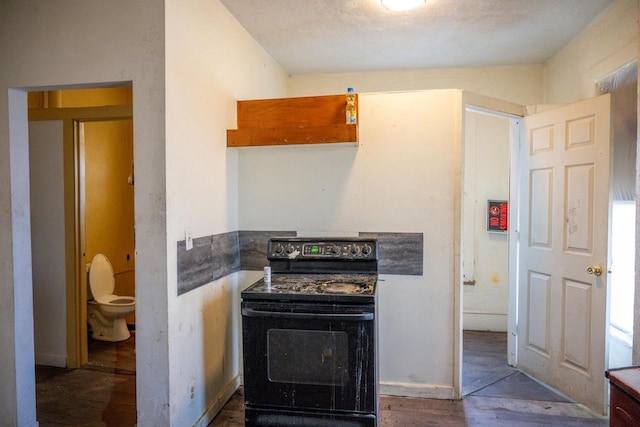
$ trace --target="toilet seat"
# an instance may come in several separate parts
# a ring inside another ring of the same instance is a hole
[[[131,306],[135,305],[135,298],[128,296],[120,296],[111,294],[111,295],[102,296],[99,300],[97,300],[100,304],[108,306],[113,306],[124,307]]]
[[[120,297],[113,294],[115,282],[113,269],[110,262],[106,256],[102,254],[96,254],[92,260],[89,275],[89,283],[92,294],[95,300],[101,304],[122,306],[128,304],[134,305],[135,301],[133,297]],[[126,303],[115,302],[117,299],[132,298]]]

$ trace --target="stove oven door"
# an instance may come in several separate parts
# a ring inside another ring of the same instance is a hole
[[[248,407],[257,406],[295,410],[328,411],[334,415],[347,414],[377,414],[377,384],[376,365],[375,310],[373,305],[345,306],[314,304],[294,304],[246,302],[242,303],[243,327],[244,381],[245,402]]]

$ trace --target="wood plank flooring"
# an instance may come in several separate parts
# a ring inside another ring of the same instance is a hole
[[[135,374],[117,374],[101,371],[81,369],[70,370],[61,368],[45,367],[37,366],[36,371],[37,418],[41,427],[86,426],[136,426],[136,379]]]
[[[465,396],[496,382],[516,372],[518,370],[507,365],[507,350],[506,333],[497,332],[464,331],[463,340],[463,380],[462,395]]]
[[[503,390],[496,396],[471,394],[462,400],[445,400],[423,399],[389,396],[380,396],[380,427],[401,427],[440,426],[446,427],[463,426],[485,427],[516,426],[608,426],[608,420],[595,418],[572,402],[553,400],[538,400],[526,399],[508,392],[509,385],[507,386],[508,397],[501,397]],[[242,391],[238,390],[208,427],[241,427],[245,425]]]
[[[517,370],[506,366],[506,334],[483,332],[464,332],[463,390],[469,393],[464,399],[456,401],[448,400],[417,399],[391,396],[380,396],[380,427],[401,426],[497,426],[608,426],[608,420],[594,417],[563,396],[529,378]],[[42,367],[36,367],[37,416],[41,427],[84,426],[134,426],[136,413],[135,402],[135,335],[131,342],[113,346],[98,342],[96,348],[104,347],[94,355],[88,369],[71,370]],[[209,426],[244,426],[242,390],[238,390]]]
[[[88,339],[89,363],[81,369],[67,369],[42,366],[36,366],[36,412],[40,427],[87,426],[114,426],[123,427],[136,425],[136,387],[135,364],[135,331],[132,331],[131,337],[125,341],[114,343]]]

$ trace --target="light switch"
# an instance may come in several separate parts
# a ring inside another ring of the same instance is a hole
[[[190,229],[186,229],[185,232],[185,243],[186,249],[187,251],[192,249],[193,247],[193,241],[192,234]]]

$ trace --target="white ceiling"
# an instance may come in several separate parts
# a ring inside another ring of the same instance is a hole
[[[226,7],[269,54],[290,74],[349,72],[375,70],[484,66],[544,63],[563,47],[613,1],[611,0],[428,0],[426,5],[409,12],[392,12],[381,7],[378,0],[220,0]]]

